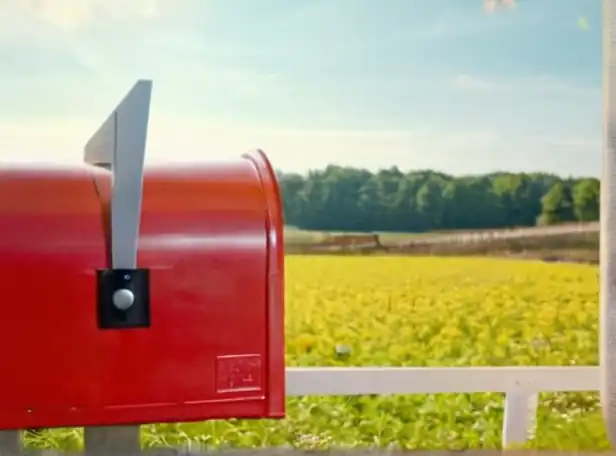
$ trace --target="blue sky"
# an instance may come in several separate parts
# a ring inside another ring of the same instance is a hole
[[[479,0],[130,0],[0,0],[0,159],[20,161],[79,161],[83,144],[138,77],[154,79],[148,151],[149,162],[194,161],[234,157],[251,148],[264,148],[277,168],[300,172],[334,163],[374,169],[396,165],[403,169],[433,168],[455,174],[478,173],[496,170],[529,171],[538,170],[577,175],[599,174],[602,126],[600,1],[574,0],[520,0],[517,8],[486,15]],[[589,27],[580,27],[579,18],[584,17]]]

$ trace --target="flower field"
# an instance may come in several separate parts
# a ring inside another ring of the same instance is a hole
[[[588,365],[597,364],[598,274],[597,267],[490,259],[292,256],[287,259],[287,364],[291,366],[345,366],[349,365],[418,366]],[[288,400],[288,419],[279,421],[214,422],[193,424],[144,426],[143,440],[147,446],[180,445],[251,447],[286,446],[313,448],[367,446],[432,449],[500,448],[504,395],[487,393],[364,397],[292,398]],[[547,449],[607,449],[596,393],[542,394],[537,437],[529,446]],[[80,446],[81,434],[75,430],[57,430],[28,435],[29,447],[74,449]],[[335,350],[340,344],[350,349],[343,355]]]

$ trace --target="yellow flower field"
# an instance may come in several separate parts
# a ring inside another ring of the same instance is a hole
[[[295,256],[287,258],[287,364],[291,366],[377,365],[390,366],[592,365],[597,363],[598,289],[598,269],[591,266],[490,259]],[[485,393],[373,397],[293,398],[288,401],[288,419],[279,421],[216,422],[145,427],[144,442],[147,446],[194,444],[212,446],[290,446],[306,448],[369,446],[434,449],[439,448],[500,448],[503,407],[502,395]],[[596,393],[542,394],[537,438],[530,446],[548,449],[601,449],[607,447]],[[79,433],[57,430],[29,436],[30,446],[74,448],[80,445]],[[349,347],[348,357],[336,353],[337,344]]]

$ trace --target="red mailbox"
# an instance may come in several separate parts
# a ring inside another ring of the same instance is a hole
[[[283,230],[281,203],[276,176],[265,155],[260,150],[229,162],[199,166],[142,167],[151,86],[138,84],[86,146],[86,164],[60,167],[17,167],[0,169],[0,343],[2,347],[0,383],[0,429],[72,426],[91,426],[233,418],[284,417]]]

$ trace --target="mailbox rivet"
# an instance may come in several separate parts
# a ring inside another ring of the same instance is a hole
[[[120,310],[125,310],[132,306],[134,302],[135,298],[133,292],[127,289],[118,289],[113,295],[113,302],[114,306]]]

